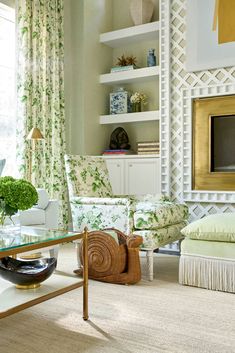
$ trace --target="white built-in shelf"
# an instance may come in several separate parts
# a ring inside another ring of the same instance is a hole
[[[147,67],[138,69],[123,71],[111,73],[100,75],[100,83],[105,84],[111,85],[116,84],[120,84],[132,82],[148,81],[151,80],[156,79],[157,76],[159,76],[159,66],[155,66],[151,67]]]
[[[159,120],[159,111],[157,110],[155,111],[151,111],[132,113],[119,114],[105,115],[101,115],[100,118],[100,124],[108,124],[125,123],[138,122],[157,121]]]
[[[159,31],[159,21],[149,23],[122,29],[110,32],[100,34],[100,43],[102,43],[113,48],[128,45],[136,42],[148,40],[156,40],[157,36],[157,34]]]
[[[153,158],[160,158],[160,154],[147,154],[143,155],[133,154],[125,154],[127,155],[119,154],[109,154],[107,155],[101,155],[106,159],[137,159],[135,158],[139,159],[148,158],[146,159]]]

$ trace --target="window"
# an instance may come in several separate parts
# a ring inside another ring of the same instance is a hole
[[[15,99],[15,11],[9,7],[0,3],[0,159],[6,158],[6,165],[3,172],[3,175],[7,175],[16,176],[17,172],[16,163],[16,128]]]

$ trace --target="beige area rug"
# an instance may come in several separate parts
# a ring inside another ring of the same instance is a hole
[[[141,281],[138,285],[130,286],[122,286],[90,281],[90,321],[84,322],[82,318],[82,290],[78,289],[24,311],[0,320],[0,352],[9,353],[94,353],[148,353],[168,352],[217,353],[235,353],[235,295],[182,286],[177,283],[178,269],[178,257],[166,255],[155,255],[155,278],[154,282]],[[71,246],[62,247],[59,254],[59,268],[74,269],[76,265],[75,249]]]

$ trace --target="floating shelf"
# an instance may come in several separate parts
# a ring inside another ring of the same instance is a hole
[[[159,111],[157,110],[155,111],[150,111],[133,113],[119,114],[105,115],[101,115],[100,118],[100,124],[111,124],[122,123],[139,122],[154,121],[158,121],[159,119]]]
[[[147,40],[156,40],[157,36],[157,34],[159,31],[159,21],[149,23],[122,29],[110,32],[104,33],[100,35],[100,43],[102,43],[113,48],[127,45],[132,44],[136,42]]]
[[[147,67],[139,69],[130,70],[117,72],[106,74],[100,75],[100,83],[105,84],[112,85],[116,83],[120,84],[132,82],[148,81],[151,80],[156,79],[157,76],[159,76],[159,66],[154,66],[152,67]]]

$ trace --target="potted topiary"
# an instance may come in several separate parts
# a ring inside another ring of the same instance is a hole
[[[26,210],[30,208],[37,203],[38,199],[38,194],[34,186],[29,182],[23,179],[15,179],[9,176],[4,177],[0,177],[0,225],[3,226],[6,219],[8,217],[10,218],[20,210]]]

